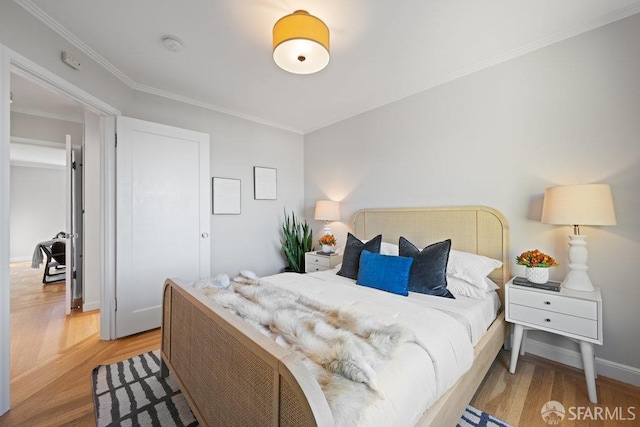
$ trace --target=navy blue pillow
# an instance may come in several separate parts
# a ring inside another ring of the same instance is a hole
[[[412,257],[414,261],[412,265],[409,277],[408,288],[409,291],[456,299],[448,290],[447,285],[446,270],[450,251],[451,243],[450,239],[427,246],[421,251],[405,238],[400,236],[399,243],[399,256]]]
[[[414,259],[406,257],[376,254],[363,249],[361,256],[358,277],[356,283],[365,286],[405,296],[408,296],[407,285],[408,287],[409,273]]]
[[[359,270],[360,256],[363,250],[366,250],[373,253],[379,253],[382,239],[382,235],[377,236],[365,243],[362,242],[350,233],[348,233],[347,240],[343,256],[342,266],[340,270],[337,274],[341,276],[353,279],[357,279]]]

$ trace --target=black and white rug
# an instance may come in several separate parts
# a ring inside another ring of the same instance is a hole
[[[99,427],[108,426],[197,426],[198,424],[178,386],[172,376],[165,378],[158,377],[160,359],[158,349],[111,365],[101,365],[93,369],[92,378],[93,392],[96,423]]]
[[[93,369],[92,382],[96,422],[98,427],[109,426],[177,426],[194,427],[198,425],[185,399],[172,376],[165,378],[158,377],[160,359],[158,349],[111,365],[101,365]],[[508,424],[486,413],[471,406],[467,406],[458,423],[458,427],[513,427]]]

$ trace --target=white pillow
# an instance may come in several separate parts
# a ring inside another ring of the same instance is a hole
[[[486,291],[490,289],[486,282],[485,279],[493,270],[502,266],[502,261],[471,253],[451,249],[447,267],[447,276],[461,279],[475,286],[481,290]]]
[[[380,254],[384,255],[388,255],[399,256],[399,246],[391,243],[381,242]],[[344,245],[337,248],[335,252],[339,254],[344,254],[345,247]],[[362,244],[368,242],[368,240],[362,240]]]
[[[499,289],[499,287],[496,283],[485,277],[486,286],[489,290],[482,290],[466,281],[458,278],[449,276],[447,279],[447,289],[456,296],[464,296],[476,299],[480,299],[482,300],[487,299],[492,291]]]
[[[399,256],[399,247],[398,245],[384,242],[381,242],[380,253],[380,254],[384,255],[388,255]]]

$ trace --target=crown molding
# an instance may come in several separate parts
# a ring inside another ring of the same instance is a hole
[[[19,144],[40,146],[45,147],[49,147],[59,149],[65,149],[65,142],[59,142],[29,138],[20,137],[16,136],[10,136],[10,142],[12,143]]]
[[[470,67],[449,74],[443,78],[429,83],[414,93],[400,97],[349,116],[338,119],[307,130],[297,129],[254,116],[242,113],[199,100],[161,89],[137,83],[74,35],[30,0],[13,0],[18,4],[69,42],[131,88],[131,89],[189,104],[202,108],[233,116],[268,126],[303,135],[400,100],[484,69],[518,57],[531,52],[625,18],[640,12],[640,4],[632,5],[595,18],[573,27],[496,56],[488,60],[480,62]]]
[[[290,127],[258,117],[233,110],[224,108],[210,103],[161,89],[139,84],[136,83],[133,88],[138,91],[166,98],[221,113],[279,129],[298,134],[304,134],[302,130]]]
[[[633,15],[640,12],[640,4],[636,4],[599,17],[568,29],[538,40],[476,64],[472,66],[449,74],[441,79],[432,81],[422,88],[414,93],[399,97],[386,103],[375,106],[369,109],[316,127],[311,129],[304,129],[304,135],[350,118],[352,118],[364,113],[401,100],[439,86],[512,59],[522,56],[526,54],[587,32]]]
[[[44,111],[28,108],[21,107],[17,107],[11,106],[11,112],[19,113],[34,116],[64,121],[83,124],[84,122],[83,118],[80,118],[72,116],[61,115]]]
[[[20,6],[70,43],[132,89],[138,91],[170,99],[202,108],[236,117],[268,126],[299,134],[304,134],[301,130],[287,126],[261,118],[225,108],[209,103],[161,89],[137,83],[123,72],[94,50],[40,8],[30,0],[13,0]]]

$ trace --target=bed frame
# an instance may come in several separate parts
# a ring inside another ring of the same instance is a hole
[[[248,426],[334,426],[334,421],[329,406],[315,378],[296,357],[240,319],[202,295],[187,284],[168,279],[164,286],[161,359],[161,376],[173,374],[200,425]],[[490,277],[501,286],[499,293],[504,306],[503,286],[509,279],[509,234],[508,223],[502,214],[492,208],[472,206],[462,207],[390,209],[368,209],[357,212],[354,217],[353,230],[357,238],[368,239],[382,233],[384,241],[396,244],[401,234],[419,247],[451,237],[452,248],[503,260],[503,267],[494,271]],[[472,368],[465,374],[422,415],[417,426],[455,426],[465,407],[472,398],[504,342],[507,330],[502,311],[474,349],[475,358]]]

